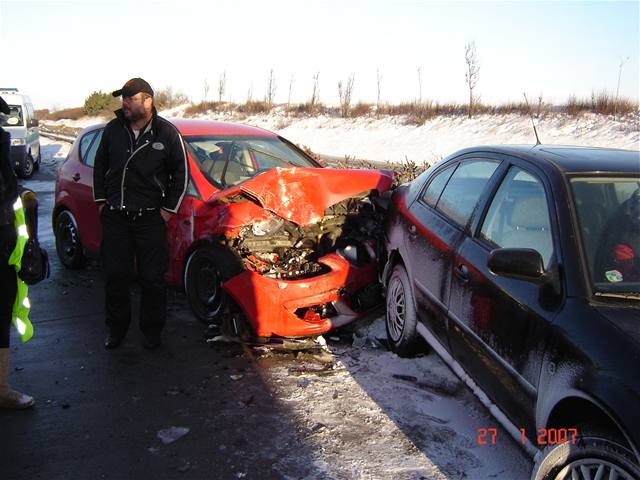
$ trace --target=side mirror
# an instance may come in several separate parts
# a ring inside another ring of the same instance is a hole
[[[546,279],[546,275],[542,258],[539,252],[533,249],[523,248],[500,248],[492,251],[489,256],[488,263],[489,270],[495,275],[513,278],[528,281],[538,282]]]

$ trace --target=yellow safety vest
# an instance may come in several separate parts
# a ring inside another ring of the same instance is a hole
[[[12,322],[14,326],[18,331],[22,342],[27,342],[33,335],[33,327],[28,317],[31,308],[28,296],[28,286],[16,274],[17,282],[17,293],[12,312]],[[18,235],[15,247],[9,259],[9,265],[13,265],[17,273],[20,271],[23,252],[26,244],[29,237],[25,219],[25,215],[21,199],[19,196],[14,204],[15,220],[15,227]]]

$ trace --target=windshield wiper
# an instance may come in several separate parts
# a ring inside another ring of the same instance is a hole
[[[611,293],[607,292],[595,292],[595,296],[602,297],[627,299],[640,300],[640,293],[632,292]]]
[[[261,154],[274,159],[293,166],[295,167],[299,167],[301,166],[291,161],[277,156],[270,153],[259,150],[252,147],[248,147],[248,150],[250,150],[256,153]]]

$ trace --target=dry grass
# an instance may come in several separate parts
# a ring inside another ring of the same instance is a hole
[[[368,103],[359,102],[350,108],[349,115],[352,117],[360,117],[368,115],[372,112],[373,105]]]
[[[187,107],[184,111],[186,116],[192,115],[205,114],[209,112],[219,112],[231,109],[231,110],[235,109],[235,105],[228,104],[224,102],[210,101],[208,102],[201,102],[196,104],[192,104]]]
[[[639,104],[626,98],[616,98],[604,90],[597,93],[593,92],[590,98],[579,98],[574,95],[570,96],[565,105],[560,106],[560,111],[568,114],[574,116],[584,112],[591,112],[600,114],[609,115],[636,113],[639,111]]]
[[[324,104],[320,103],[315,103],[307,102],[305,103],[295,104],[291,104],[286,110],[287,113],[294,116],[314,116],[324,114],[326,114],[331,111]],[[337,109],[334,109],[336,116],[338,116]]]
[[[237,105],[237,111],[244,114],[251,115],[263,113],[270,113],[272,106],[268,102],[264,101],[258,101],[248,100],[243,104]]]

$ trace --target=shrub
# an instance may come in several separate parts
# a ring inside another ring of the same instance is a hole
[[[371,111],[372,107],[372,105],[367,103],[359,102],[351,108],[350,113],[351,117],[359,117],[368,115]]]
[[[189,98],[185,94],[180,91],[173,92],[172,87],[168,87],[154,92],[154,104],[158,110],[162,110],[172,108],[176,106],[185,104],[189,102]]]
[[[94,116],[98,115],[106,110],[110,107],[112,99],[115,99],[112,95],[108,93],[104,93],[100,91],[94,91],[85,99],[83,108],[84,114],[90,116]]]
[[[267,113],[271,111],[271,106],[265,101],[259,101],[247,100],[244,104],[238,105],[237,112],[251,115],[252,114]]]
[[[192,104],[187,107],[184,111],[185,115],[191,115],[204,114],[210,111],[215,112],[220,112],[226,109],[235,109],[235,105],[224,103],[226,102],[208,101],[204,101],[197,104]]]

